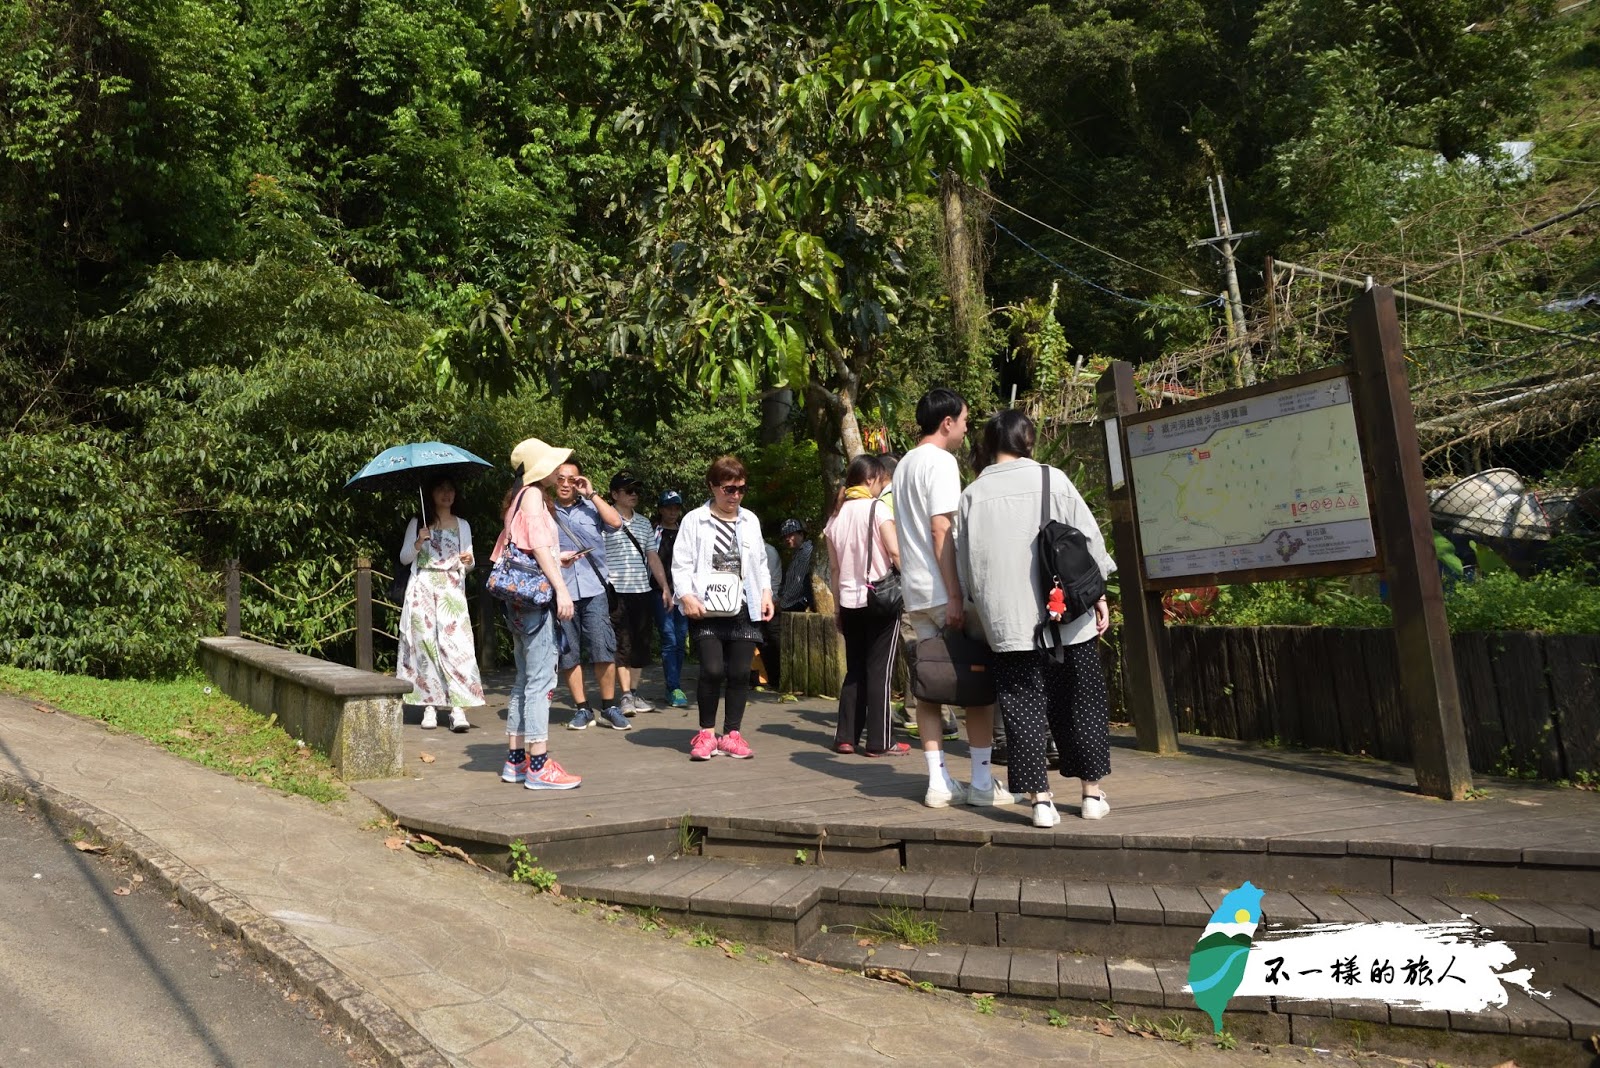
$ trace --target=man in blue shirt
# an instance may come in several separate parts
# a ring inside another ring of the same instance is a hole
[[[567,728],[580,731],[597,722],[617,730],[627,730],[631,726],[616,701],[616,638],[610,619],[607,591],[607,561],[603,531],[620,527],[623,521],[616,509],[595,491],[576,463],[569,461],[558,468],[554,512],[561,551],[587,551],[564,567],[562,577],[573,599],[573,617],[559,623],[561,630],[559,667],[565,677],[576,711]],[[598,714],[589,707],[585,694],[583,666],[584,656],[593,665],[603,708]]]

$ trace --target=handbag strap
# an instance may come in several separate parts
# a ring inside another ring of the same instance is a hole
[[[1058,662],[1064,661],[1065,650],[1061,642],[1061,622],[1050,619],[1047,605],[1041,608],[1043,616],[1035,632],[1035,648],[1043,649],[1043,636],[1046,626],[1050,628],[1057,642],[1050,655]],[[1041,480],[1041,515],[1039,529],[1041,535],[1051,520],[1050,471],[1048,466],[1040,462]],[[1046,573],[1044,554],[1042,550],[1038,553],[1038,569],[1040,577],[1040,591],[1046,590],[1054,577]]]
[[[633,545],[643,561],[648,565],[648,557],[638,541],[634,536],[629,528],[631,519],[625,520],[619,528]]]
[[[529,488],[525,484],[518,492],[511,513],[507,518],[505,523],[508,547],[517,548],[512,530],[512,526],[516,516],[520,510],[523,498]]]
[[[873,561],[873,550],[874,544],[877,540],[874,522],[876,506],[879,502],[875,496],[869,509],[869,516],[866,533],[867,542],[866,567],[863,579],[870,586]]]

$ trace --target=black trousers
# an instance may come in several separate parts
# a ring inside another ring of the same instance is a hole
[[[996,652],[994,670],[998,702],[1007,729],[1009,752],[1009,787],[1016,792],[1035,793],[1049,790],[1046,750],[1048,738],[1053,735],[1060,753],[1061,775],[1095,782],[1109,775],[1108,691],[1095,640],[1090,640],[1065,647],[1063,661],[1058,663],[1051,655],[1040,651]]]
[[[723,734],[740,730],[750,688],[750,670],[757,643],[753,641],[720,639],[703,633],[695,639],[700,666],[697,689],[700,728],[715,730],[719,702],[726,689],[726,705]]]
[[[840,609],[840,624],[845,644],[846,672],[841,688],[835,744],[859,745],[864,732],[868,751],[881,753],[891,745],[890,704],[890,686],[899,638],[899,618],[874,615],[866,609]]]

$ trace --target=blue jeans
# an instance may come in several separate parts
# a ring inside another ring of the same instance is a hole
[[[509,696],[506,731],[508,735],[525,735],[526,742],[545,742],[549,732],[550,696],[555,687],[557,651],[556,644],[557,621],[553,610],[544,613],[542,625],[527,634],[512,626],[513,648],[516,672]]]
[[[675,605],[669,612],[658,598],[655,609],[657,624],[660,632],[662,647],[662,664],[667,692],[682,689],[681,682],[682,669],[687,656],[688,628],[687,619],[680,608]]]

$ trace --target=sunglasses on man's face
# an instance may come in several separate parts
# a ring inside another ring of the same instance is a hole
[[[726,484],[716,487],[721,491],[729,495],[742,495],[746,493],[747,489],[747,484]]]

